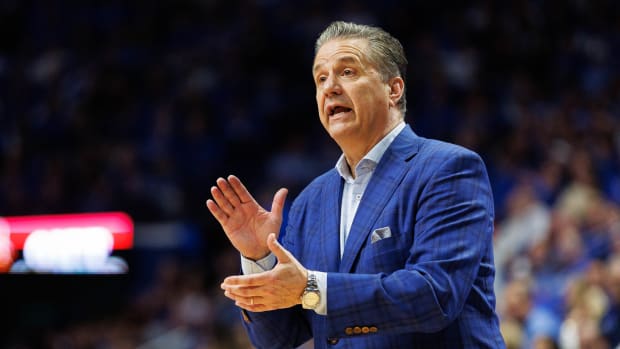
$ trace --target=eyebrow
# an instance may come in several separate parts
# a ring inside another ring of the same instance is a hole
[[[346,55],[346,56],[339,57],[337,60],[337,63],[357,63],[358,61],[354,56],[350,55]],[[314,75],[323,65],[324,64],[318,64],[314,65],[312,70]]]

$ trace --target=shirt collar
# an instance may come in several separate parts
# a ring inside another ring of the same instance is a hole
[[[359,169],[363,166],[369,166],[374,169],[387,149],[398,135],[405,127],[406,123],[402,121],[395,127],[380,141],[360,160],[356,167],[356,173],[360,173]],[[350,170],[343,153],[341,155],[337,162],[335,167],[339,174],[346,180],[353,180]]]

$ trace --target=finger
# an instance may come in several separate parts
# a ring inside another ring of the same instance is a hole
[[[270,250],[276,257],[280,263],[287,263],[291,260],[290,256],[288,252],[277,240],[274,233],[271,233],[267,238],[267,245]]]
[[[224,225],[228,218],[228,215],[222,211],[219,207],[213,200],[209,199],[206,201],[206,205],[209,210],[216,219],[221,225]]]
[[[261,312],[278,309],[278,308],[274,307],[270,307],[266,305],[262,304],[250,304],[238,302],[234,302],[236,306],[251,312]]]
[[[261,296],[255,295],[241,295],[237,293],[235,293],[230,290],[226,290],[224,293],[225,296],[230,299],[235,301],[236,302],[246,305],[254,305],[263,304],[265,299]]]
[[[279,217],[282,217],[285,201],[288,191],[286,188],[282,188],[278,190],[274,196],[272,204],[271,211]]]
[[[222,284],[221,287],[224,291],[230,294],[238,297],[245,298],[255,296],[263,296],[267,294],[263,286],[248,286],[234,285]]]
[[[255,310],[259,305],[260,304],[256,304],[254,299],[252,298],[238,298],[233,295],[230,294],[225,292],[224,295],[235,302],[235,305],[243,309],[251,311],[257,311]]]
[[[233,213],[234,208],[230,201],[225,197],[220,188],[213,186],[211,189],[211,193],[213,198],[219,207],[223,212],[229,216]]]
[[[271,303],[264,299],[255,298],[252,304],[252,300],[235,301],[235,305],[246,310],[254,312],[259,312],[268,311],[286,308],[292,305],[284,305],[279,302]]]
[[[229,175],[231,176],[228,176],[228,181],[230,184],[235,193],[238,197],[241,203],[246,203],[250,202],[255,201],[254,199],[242,182],[241,182],[239,178],[233,175]]]
[[[222,284],[222,288],[227,288],[235,286],[249,287],[252,286],[262,286],[271,282],[271,272],[264,272],[248,275],[244,275],[230,276],[224,279]]]
[[[267,293],[263,294],[259,293],[253,293],[250,295],[241,295],[235,292],[231,289],[225,289],[224,295],[235,302],[236,306],[254,312],[280,309],[291,306],[282,302],[282,296],[276,296],[271,293]]]
[[[251,298],[240,299],[235,301],[235,305],[246,310],[254,312],[260,312],[279,309],[284,308],[275,304],[267,304],[265,299],[261,297],[255,297]]]
[[[235,192],[231,185],[230,184],[226,179],[222,178],[218,178],[216,182],[219,188],[223,194],[233,207],[235,207],[239,206],[243,202]]]

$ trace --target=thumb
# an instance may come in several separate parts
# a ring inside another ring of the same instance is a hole
[[[270,233],[267,238],[267,245],[269,249],[277,258],[279,263],[287,263],[291,261],[290,254],[277,240],[274,233]]]

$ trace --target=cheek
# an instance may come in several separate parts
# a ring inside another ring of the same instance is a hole
[[[358,102],[363,105],[367,107],[371,107],[374,109],[378,109],[382,110],[384,109],[388,109],[390,102],[389,96],[385,92],[385,90],[381,89],[374,89],[370,88],[361,90],[359,95]]]
[[[316,96],[316,101],[317,109],[320,119],[321,117],[322,119],[324,100],[319,93]]]
[[[354,99],[355,106],[361,111],[365,111],[364,110],[369,108],[376,109],[379,105],[383,103],[372,90],[368,89],[360,89],[355,91],[356,97],[358,97]]]

